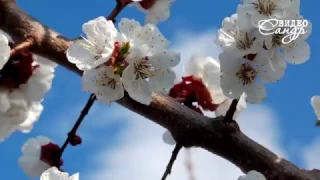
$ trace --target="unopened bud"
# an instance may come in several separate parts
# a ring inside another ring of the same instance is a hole
[[[82,142],[82,140],[80,136],[77,135],[73,137],[70,142],[71,145],[74,146],[80,145]]]

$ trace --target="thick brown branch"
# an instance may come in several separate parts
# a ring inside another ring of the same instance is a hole
[[[190,110],[171,98],[158,93],[153,93],[153,100],[150,106],[145,106],[134,101],[127,96],[121,99],[118,103],[127,108],[166,128],[174,135],[175,139],[185,139],[184,146],[189,147],[194,146],[203,148],[228,160],[238,166],[242,171],[247,172],[250,170],[256,170],[261,172],[266,176],[268,180],[320,180],[319,171],[310,171],[302,170],[286,160],[282,159],[259,144],[249,138],[241,132],[235,121],[223,121],[223,117],[212,119],[203,116]],[[15,5],[13,0],[0,0],[0,28],[12,36],[14,40],[21,42],[27,38],[32,38],[34,43],[32,47],[33,52],[45,57],[80,75],[83,74],[73,64],[69,63],[66,57],[65,52],[72,42],[63,37],[56,32],[43,25],[28,15]]]

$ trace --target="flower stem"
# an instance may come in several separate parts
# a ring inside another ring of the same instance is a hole
[[[107,17],[107,20],[113,20],[111,21],[115,22],[115,19],[120,13],[127,5],[127,3],[122,4],[124,3],[122,3],[118,0],[117,0],[117,4],[116,5],[112,11]]]
[[[59,161],[63,153],[67,146],[76,135],[76,132],[83,121],[85,117],[88,113],[94,103],[96,99],[96,96],[93,94],[91,94],[85,106],[82,110],[79,117],[78,118],[76,122],[71,130],[68,134],[68,136],[61,148]]]

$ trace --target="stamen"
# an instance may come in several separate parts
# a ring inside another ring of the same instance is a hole
[[[271,16],[273,12],[275,9],[276,5],[274,1],[275,0],[258,0],[258,2],[256,5],[255,3],[256,7],[256,8],[260,14],[268,16]]]
[[[246,63],[242,65],[240,69],[236,74],[236,76],[240,79],[238,80],[242,81],[243,85],[251,84],[254,80],[257,75],[257,71],[251,66],[247,63]]]

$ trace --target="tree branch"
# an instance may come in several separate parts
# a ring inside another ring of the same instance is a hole
[[[117,103],[145,117],[169,130],[174,135],[175,139],[185,139],[184,143],[185,147],[200,147],[209,151],[228,160],[237,166],[244,172],[251,170],[256,170],[264,174],[268,180],[320,180],[318,171],[312,171],[302,170],[288,161],[280,158],[270,151],[243,134],[235,121],[226,122],[222,120],[225,117],[209,118],[201,115],[182,105],[169,97],[158,93],[153,93],[153,100],[150,106],[143,105],[131,99],[127,95]],[[53,30],[41,24],[23,11],[11,0],[0,0],[0,28],[10,35],[16,41],[21,42],[27,38],[32,38],[33,42],[32,51],[53,61],[75,73],[82,76],[82,72],[77,69],[76,66],[68,62],[65,53],[67,49],[73,42],[65,38]]]

